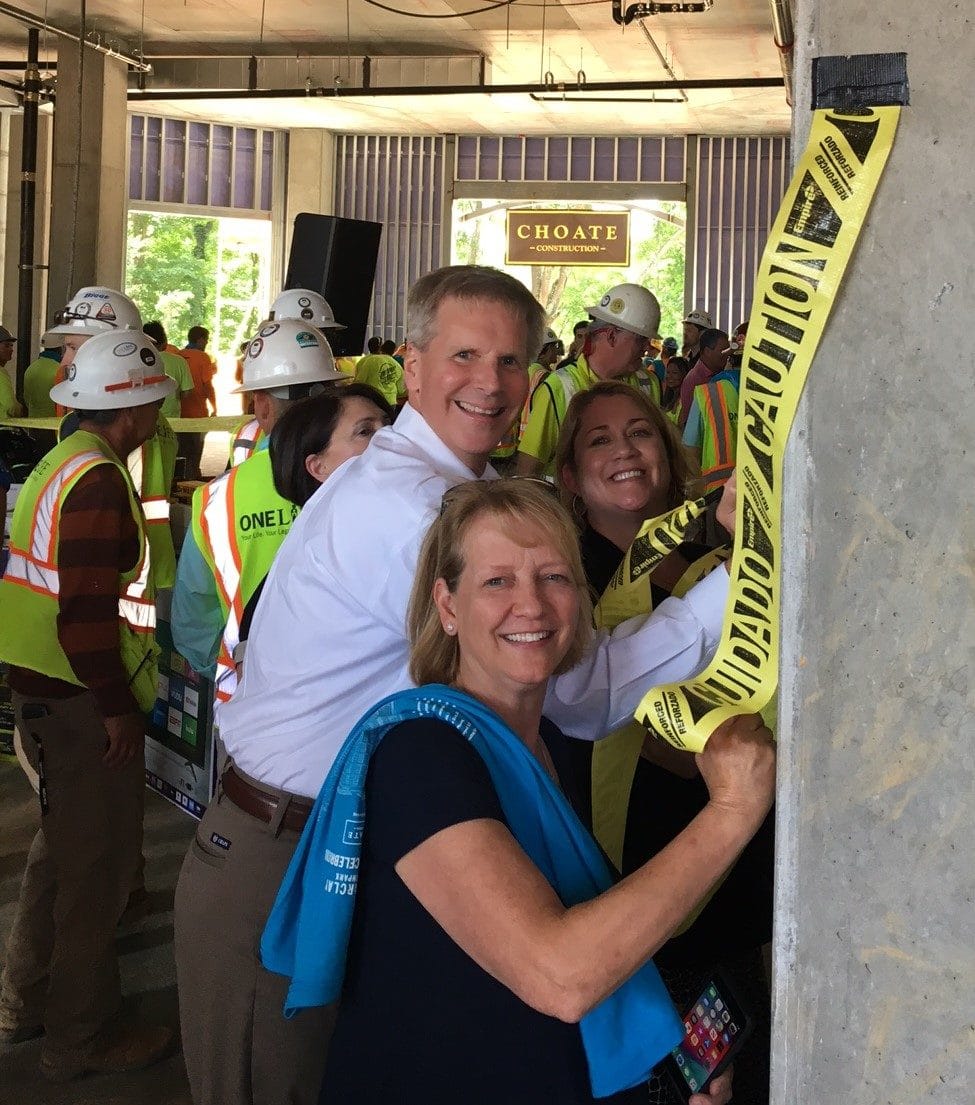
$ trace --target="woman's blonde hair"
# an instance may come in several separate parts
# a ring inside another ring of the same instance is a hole
[[[433,595],[435,581],[443,578],[449,591],[454,593],[464,567],[463,548],[467,533],[478,518],[488,515],[502,520],[506,531],[516,542],[522,534],[526,544],[540,531],[566,559],[579,596],[579,612],[575,635],[555,674],[567,671],[580,661],[592,637],[592,606],[579,552],[578,533],[569,515],[543,480],[513,478],[508,480],[472,481],[447,490],[439,517],[431,526],[422,545],[408,610],[408,632],[411,649],[410,676],[417,685],[435,682],[450,684],[456,679],[460,656],[458,637],[445,633]]]
[[[620,396],[631,400],[661,436],[669,465],[670,477],[667,494],[667,506],[669,510],[680,505],[686,499],[686,486],[690,480],[690,469],[674,425],[665,415],[640,389],[618,380],[599,381],[589,390],[577,393],[570,401],[561,428],[555,455],[555,479],[563,503],[577,519],[585,517],[585,506],[580,499],[566,488],[562,477],[563,467],[577,475],[578,470],[575,453],[576,443],[584,414],[592,404],[604,397]]]

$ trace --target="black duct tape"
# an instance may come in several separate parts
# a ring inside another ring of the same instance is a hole
[[[906,63],[906,53],[885,53],[814,58],[812,69],[812,109],[846,110],[873,107],[909,105],[910,97]]]

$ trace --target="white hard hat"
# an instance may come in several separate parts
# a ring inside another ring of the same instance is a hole
[[[544,339],[542,344],[542,348],[560,341],[559,337],[552,328],[547,328],[546,330]]]
[[[56,404],[78,410],[110,410],[134,407],[164,399],[176,391],[176,382],[165,374],[161,355],[149,338],[140,331],[114,331],[94,334],[79,348],[72,362],[65,370],[65,379],[51,388],[50,397]]]
[[[713,328],[713,323],[710,315],[701,310],[693,310],[681,321],[684,323],[689,323],[696,326],[700,329],[709,329]]]
[[[657,299],[648,289],[633,283],[623,283],[610,288],[597,305],[587,308],[589,315],[595,319],[648,338],[657,336],[660,320],[660,308]]]
[[[102,332],[129,329],[142,330],[142,321],[138,309],[132,299],[117,291],[103,286],[93,286],[80,289],[58,315],[56,324],[45,333],[44,338],[57,334],[66,335],[93,336]]]
[[[255,338],[249,344],[243,359],[243,383],[234,392],[267,391],[277,394],[279,389],[284,389],[279,398],[296,398],[300,396],[288,394],[289,388],[350,379],[347,375],[337,370],[329,344],[313,325],[294,319],[279,319],[262,323]]]
[[[289,289],[281,292],[272,303],[269,318],[276,321],[284,319],[297,319],[322,329],[343,330],[347,327],[336,321],[331,306],[319,293],[306,289]]]

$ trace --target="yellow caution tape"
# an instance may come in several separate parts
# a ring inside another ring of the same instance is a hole
[[[595,622],[598,628],[612,629],[630,617],[648,613],[651,608],[650,576],[662,560],[680,544],[688,527],[705,513],[709,505],[720,498],[721,490],[717,489],[698,499],[688,501],[666,514],[645,522],[607,586],[594,611]]]
[[[774,696],[778,675],[782,478],[784,451],[806,375],[886,163],[895,133],[901,108],[884,106],[850,114],[827,110],[815,111],[809,141],[779,211],[759,268],[743,361],[739,406],[736,538],[732,559],[730,592],[721,640],[712,662],[694,681],[651,689],[637,708],[636,719],[678,748],[700,752],[716,727],[735,714],[762,711]]]
[[[652,607],[651,574],[668,553],[679,545],[689,525],[703,514],[711,501],[720,497],[720,489],[703,498],[685,503],[673,512],[645,523],[623,562],[608,585],[595,610],[595,620],[600,627],[613,628],[629,617],[649,613]],[[642,724],[634,721],[593,743],[591,771],[591,801],[593,832],[605,852],[621,871],[626,824],[631,792],[639,758],[647,733]],[[679,596],[728,558],[730,550],[723,548],[711,552],[690,564],[673,588],[673,594]]]
[[[166,419],[175,433],[235,432],[248,417],[238,413],[237,415],[200,418],[178,418],[170,417]],[[61,423],[61,417],[33,418],[18,418],[0,419],[0,426],[5,426],[56,431]]]

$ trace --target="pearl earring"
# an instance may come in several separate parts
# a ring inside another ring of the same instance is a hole
[[[455,632],[455,628],[454,623],[449,622],[444,626],[446,633],[451,635]]]

